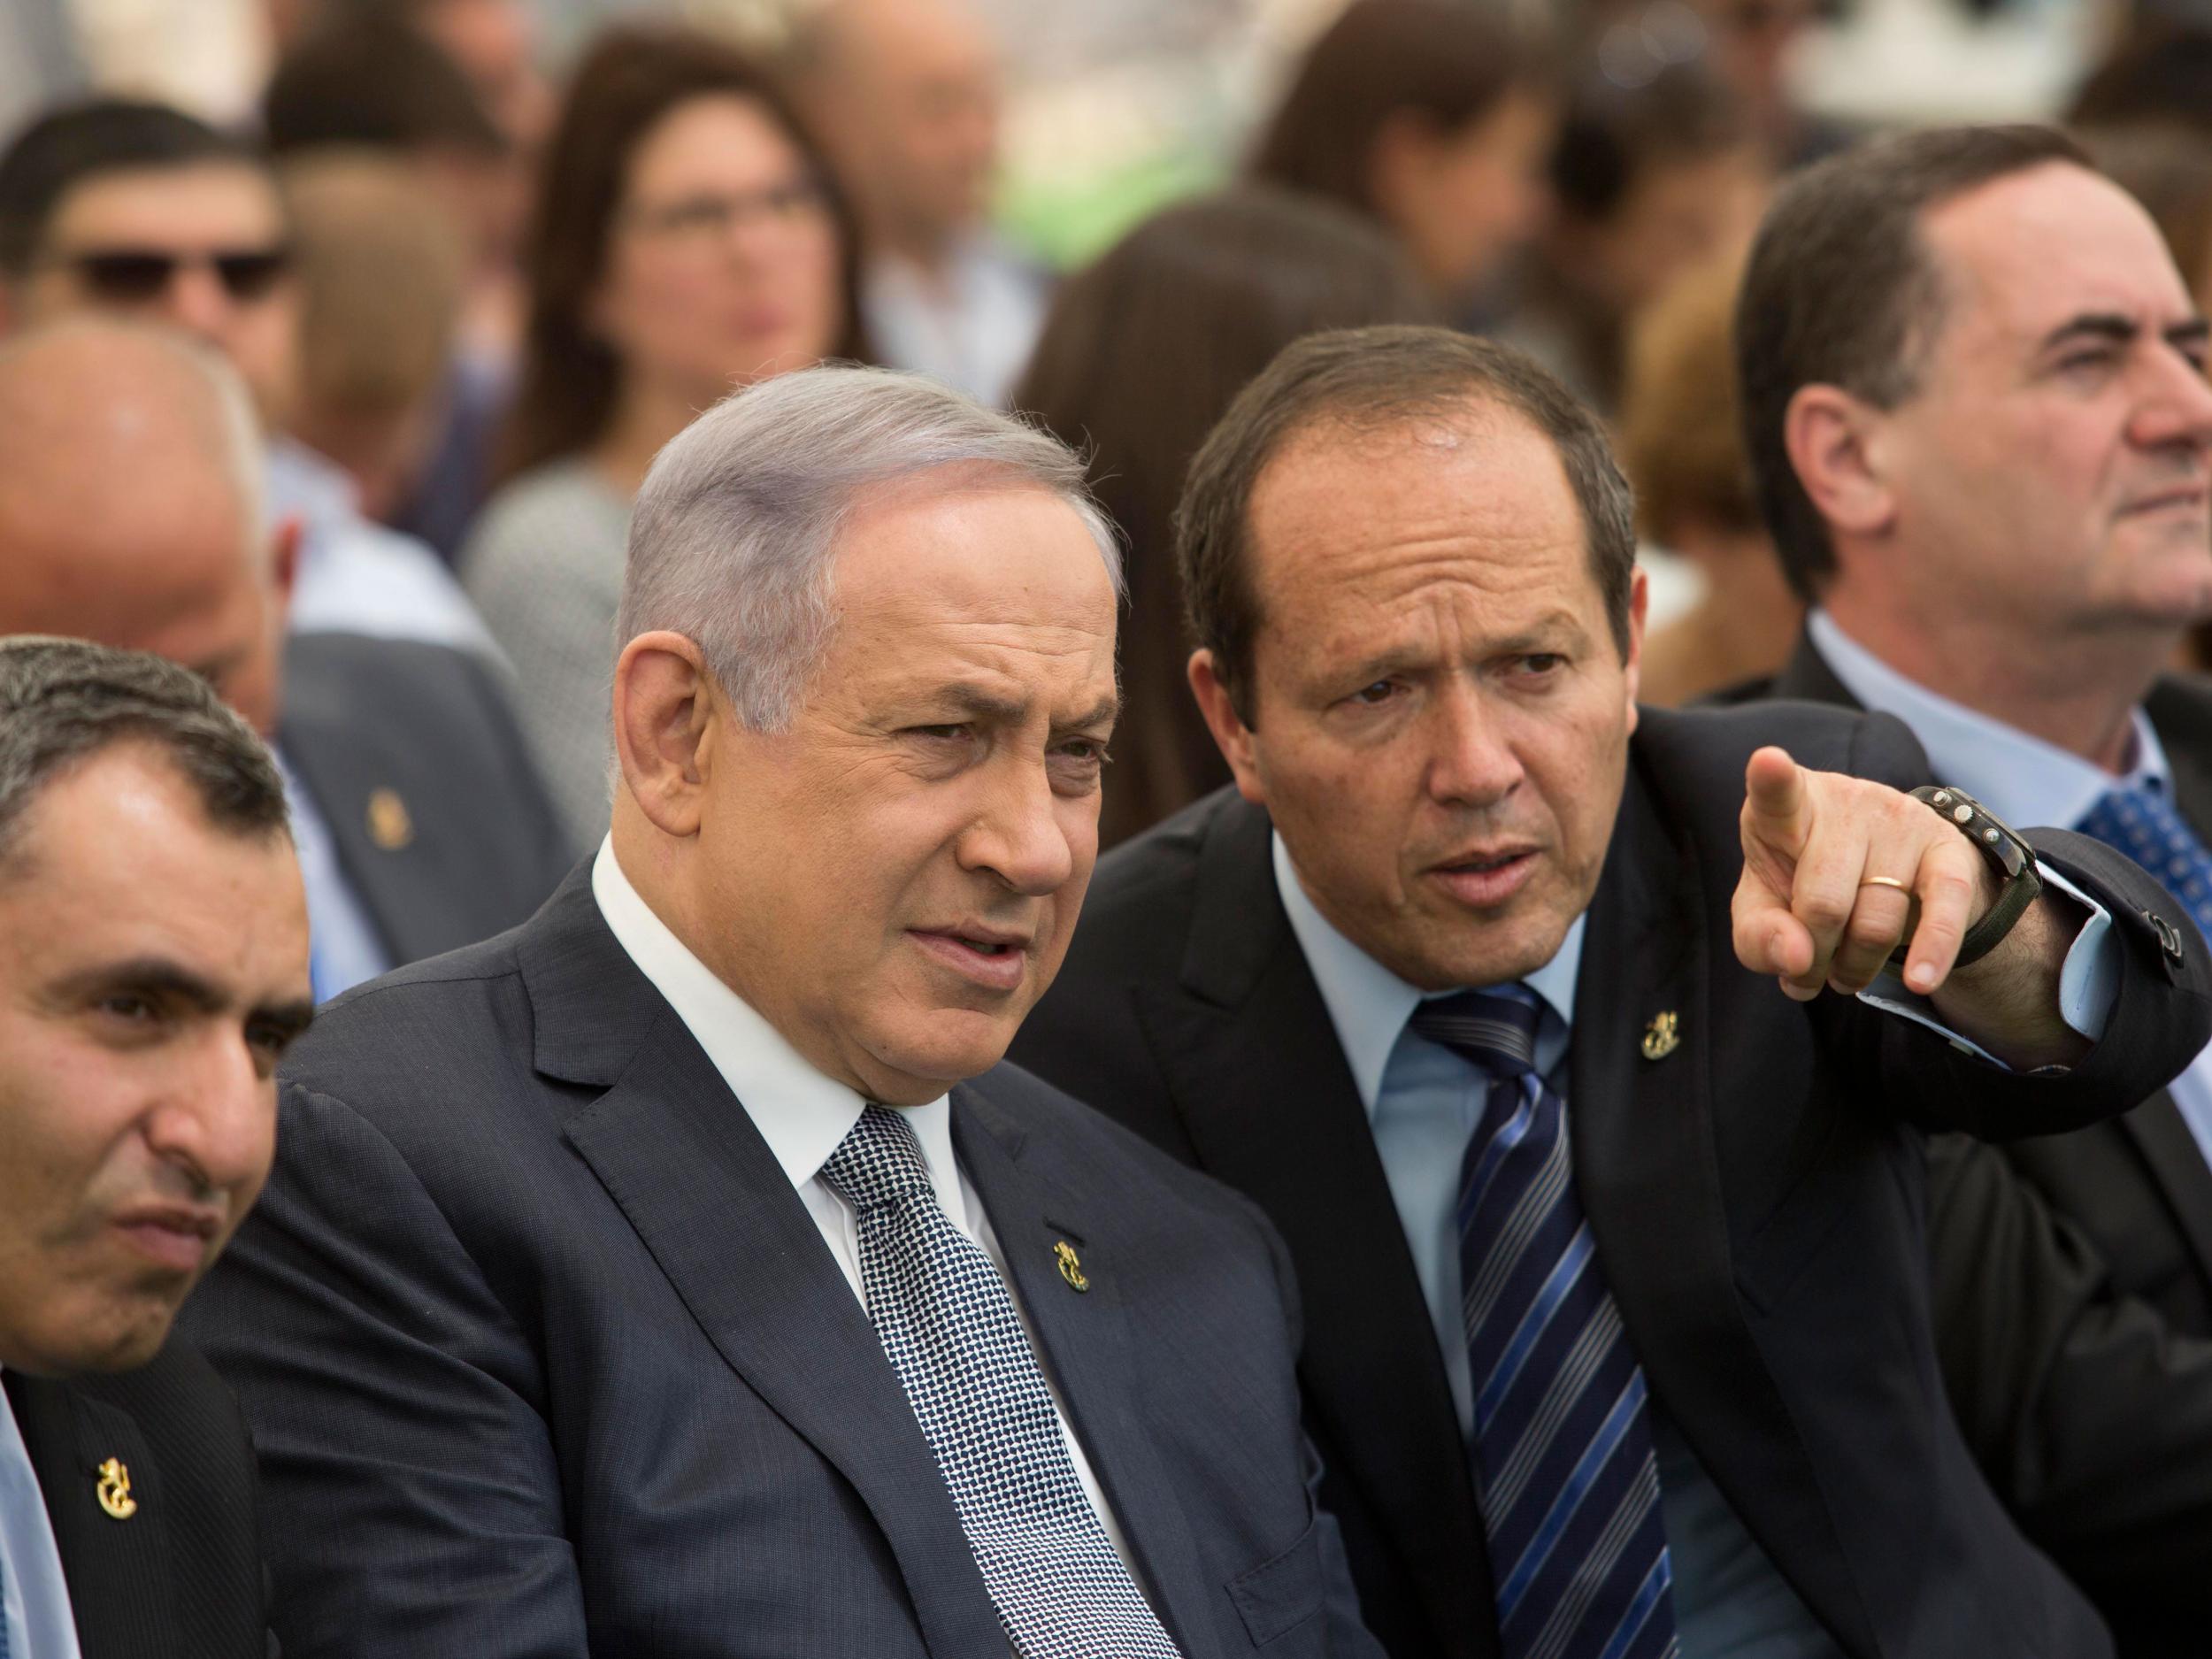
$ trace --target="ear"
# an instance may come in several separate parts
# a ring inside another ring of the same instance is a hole
[[[1786,410],[1784,439],[1792,466],[1812,503],[1833,531],[1861,538],[1882,535],[1893,526],[1897,511],[1895,495],[1881,468],[1878,429],[1883,419],[1881,411],[1837,386],[1816,383],[1800,388]]]
[[[1640,565],[1632,572],[1628,615],[1628,638],[1624,664],[1625,695],[1627,702],[1627,732],[1633,733],[1637,726],[1639,716],[1637,701],[1640,681],[1640,656],[1648,612],[1649,589],[1647,574]]]
[[[1192,655],[1186,668],[1188,680],[1202,713],[1245,799],[1258,804],[1265,804],[1264,790],[1256,764],[1255,736],[1237,711],[1227,690],[1217,674],[1213,653],[1202,648]]]
[[[726,717],[695,641],[675,632],[657,631],[634,637],[621,652],[613,676],[612,696],[615,745],[624,784],[647,818],[665,834],[686,839],[698,833],[703,816],[707,772],[718,720]]]

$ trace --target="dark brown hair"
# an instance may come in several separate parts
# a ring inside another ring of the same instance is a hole
[[[1129,616],[1121,640],[1124,699],[1113,781],[1102,818],[1102,845],[1125,839],[1228,780],[1228,772],[1187,689],[1172,519],[1191,457],[1236,394],[1291,341],[1318,330],[1380,322],[1429,320],[1432,303],[1397,249],[1379,230],[1347,209],[1267,186],[1245,186],[1159,211],[1057,291],[1030,365],[1011,401],[1087,454],[1094,493],[1128,536]]]
[[[620,381],[621,363],[586,320],[592,292],[603,273],[611,227],[622,201],[631,159],[652,129],[677,106],[697,96],[730,96],[757,102],[796,146],[828,195],[840,242],[845,326],[833,355],[864,360],[868,356],[858,310],[857,246],[852,217],[818,150],[764,68],[714,37],[672,26],[612,27],[601,35],[576,68],[541,166],[539,191],[524,258],[531,300],[516,403],[497,470],[503,478],[588,449],[601,437],[613,414]]]
[[[1248,546],[1250,498],[1263,472],[1294,436],[1325,423],[1355,432],[1382,432],[1423,419],[1448,420],[1477,404],[1501,407],[1525,419],[1552,442],[1583,517],[1591,565],[1617,649],[1626,655],[1635,552],[1632,500],[1600,423],[1553,375],[1525,353],[1494,342],[1434,326],[1382,326],[1310,335],[1289,346],[1238,396],[1193,461],[1178,518],[1178,551],[1191,632],[1214,658],[1216,673],[1247,726],[1257,726],[1250,691],[1254,645],[1263,618],[1263,603],[1250,580]]]
[[[1932,128],[1875,140],[1812,165],[1785,186],[1760,227],[1739,299],[1734,330],[1741,419],[1759,504],[1793,588],[1810,601],[1835,565],[1826,526],[1798,478],[1787,452],[1784,423],[1792,397],[1807,384],[1831,384],[1886,410],[1914,395],[1925,356],[1944,321],[1946,287],[1921,233],[1928,211],[1993,180],[2050,163],[2093,165],[2079,144],[2056,129],[2032,125]]]
[[[263,115],[268,145],[280,158],[317,147],[346,146],[411,152],[446,150],[485,157],[503,154],[508,144],[462,70],[426,38],[396,18],[343,13],[313,29],[280,59],[263,97]]]
[[[1371,157],[1377,138],[1392,117],[1410,113],[1449,133],[1488,113],[1511,89],[1538,81],[1544,73],[1530,43],[1510,31],[1485,7],[1461,0],[1355,0],[1310,49],[1253,157],[1250,172],[1256,178],[1330,197],[1372,217],[1379,212],[1371,194]]]

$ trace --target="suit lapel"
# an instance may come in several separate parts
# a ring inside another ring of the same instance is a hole
[[[580,871],[531,925],[521,949],[536,1022],[538,1068],[569,1081],[611,1085],[569,1119],[565,1134],[612,1196],[721,1356],[777,1414],[851,1483],[892,1546],[929,1650],[949,1658],[1002,1650],[1005,1640],[932,1452],[867,1317],[779,1164],[697,1042],[611,937]]]
[[[1198,1551],[1171,1475],[1145,1429],[1126,1307],[1115,1273],[1111,1217],[1044,1171],[1042,1152],[1025,1157],[1026,1138],[1018,1120],[972,1084],[953,1092],[955,1148],[998,1237],[1014,1290],[1097,1478],[1164,1625],[1187,1654],[1207,1647],[1209,1587],[1196,1571]],[[1079,1295],[1061,1276],[1054,1247],[1064,1241],[1077,1250],[1089,1288]]]
[[[288,714],[280,740],[286,764],[296,773],[331,838],[342,872],[394,962],[404,963],[434,952],[451,941],[451,926],[441,911],[441,883],[426,875],[423,865],[434,852],[419,840],[396,848],[378,844],[371,827],[372,795],[380,791],[399,800],[385,783],[391,769],[379,767],[379,757],[369,752],[358,733],[302,732],[303,719]]]
[[[1299,1371],[1307,1405],[1334,1448],[1334,1474],[1363,1490],[1415,1580],[1438,1640],[1496,1624],[1490,1575],[1463,1444],[1425,1302],[1366,1118],[1324,1003],[1274,890],[1266,814],[1237,802],[1216,817],[1202,849],[1190,948],[1179,984],[1140,987],[1139,1010],[1203,1169],[1256,1201],[1286,1240],[1299,1279],[1306,1325]]]
[[[1738,1293],[1715,1132],[1714,1042],[1710,951],[1726,945],[1708,938],[1696,861],[1673,844],[1634,764],[1588,925],[1576,995],[1567,1095],[1577,1186],[1610,1286],[1654,1394],[1733,1508],[1818,1617],[1855,1653],[1878,1649],[1798,1431],[1747,1322]],[[1675,1014],[1678,1047],[1650,1060],[1641,1051],[1647,1025],[1661,1013]]]
[[[177,1595],[159,1469],[134,1418],[118,1407],[76,1394],[65,1384],[8,1373],[4,1380],[49,1512],[63,1566],[82,1659],[172,1659],[179,1653]],[[103,1465],[112,1457],[127,1471],[134,1511],[119,1521],[104,1510],[97,1498]]]
[[[2162,1091],[2118,1121],[2143,1159],[2187,1241],[2200,1276],[2212,1284],[2212,1168],[2169,1093]],[[2187,681],[2162,680],[2147,701],[2147,710],[2167,756],[2177,810],[2201,838],[2212,844],[2212,739],[2206,726],[2205,691]]]

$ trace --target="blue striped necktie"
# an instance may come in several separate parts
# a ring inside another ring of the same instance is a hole
[[[2184,904],[2200,930],[2212,937],[2212,854],[2160,790],[2131,787],[2115,788],[2100,798],[2077,826],[2080,832],[2129,856]]]
[[[1508,995],[1465,991],[1423,1003],[1409,1021],[1412,1033],[1465,1057],[1491,1078],[1486,1109],[1463,1156],[1457,1206],[1464,1323],[1474,1398],[1474,1451],[1505,1659],[1673,1659],[1678,1650],[1657,1475],[1642,1375],[1606,1284],[1574,1185],[1563,1101],[1533,1070],[1537,1009]]]

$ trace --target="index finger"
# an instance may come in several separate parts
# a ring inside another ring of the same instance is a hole
[[[1808,793],[1804,770],[1784,749],[1770,745],[1761,748],[1751,756],[1747,766],[1747,826],[1777,847],[1793,854],[1799,850],[1806,831]]]

